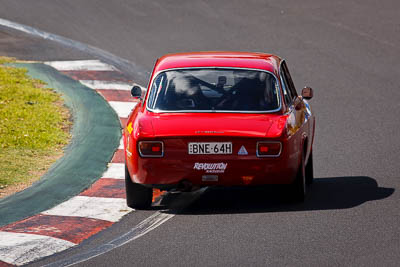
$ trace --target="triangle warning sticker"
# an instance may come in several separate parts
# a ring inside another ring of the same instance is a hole
[[[238,155],[248,155],[248,153],[245,147],[244,146],[243,144],[238,152]]]

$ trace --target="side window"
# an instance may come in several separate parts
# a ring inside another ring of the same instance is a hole
[[[290,91],[293,98],[297,97],[298,96],[292,79],[286,64],[286,62],[284,62],[282,63],[282,67],[284,71],[285,72],[283,72],[285,76],[289,87],[289,91]]]
[[[281,72],[280,77],[282,81],[283,90],[284,98],[284,99],[287,105],[290,106],[291,102],[291,98],[287,89],[288,86],[284,77]]]
[[[291,78],[290,74],[288,70],[285,62],[282,62],[280,71],[280,75],[283,83],[283,89],[286,103],[289,105],[291,105],[294,99],[298,96],[293,82]]]
[[[160,83],[161,85],[164,79],[164,75],[161,74],[154,80],[153,85],[151,89],[150,94],[148,98],[148,107],[153,108],[154,108],[155,97],[156,97],[158,90],[159,92]]]
[[[287,105],[290,106],[292,103],[292,98],[290,90],[287,88],[289,88],[288,83],[286,79],[286,77],[283,73],[283,69],[281,68],[280,72],[280,76],[282,83],[283,89],[284,99]]]

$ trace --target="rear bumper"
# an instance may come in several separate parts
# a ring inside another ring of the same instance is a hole
[[[201,186],[220,185],[224,186],[247,185],[289,184],[294,181],[297,170],[298,162],[294,157],[290,159],[281,154],[279,158],[251,158],[244,156],[234,160],[222,157],[217,159],[210,157],[189,157],[183,160],[160,158],[137,158],[137,168],[131,173],[132,181],[141,184],[165,186],[178,184],[185,180],[194,185]]]
[[[196,186],[209,186],[213,185],[230,186],[257,185],[280,184],[289,184],[293,182],[296,176],[301,157],[302,149],[299,149],[301,145],[296,135],[289,139],[273,140],[257,138],[226,137],[200,138],[170,138],[158,139],[164,141],[165,152],[162,158],[149,158],[141,157],[136,149],[131,149],[131,155],[125,155],[128,168],[131,178],[133,182],[151,186],[156,185],[161,186],[176,185],[185,180]],[[205,140],[212,142],[222,142],[229,141],[233,143],[233,149],[232,154],[220,155],[194,155],[187,152],[189,140],[195,142],[201,142]],[[280,141],[282,144],[282,149],[279,157],[257,157],[256,149],[258,141]],[[244,146],[248,153],[243,155],[238,152]],[[136,148],[136,143],[131,143],[130,148]]]

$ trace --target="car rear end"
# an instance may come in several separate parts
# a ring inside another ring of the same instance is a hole
[[[275,74],[269,70],[220,67],[201,67],[164,70],[154,75],[141,118],[134,120],[139,137],[131,139],[131,147],[136,148],[131,158],[132,162],[131,168],[132,180],[137,183],[155,186],[173,186],[183,182],[188,182],[194,185],[240,185],[287,184],[292,182],[298,167],[298,157],[292,155],[290,140],[285,139],[284,130],[287,117],[282,112],[282,98],[279,83]]]

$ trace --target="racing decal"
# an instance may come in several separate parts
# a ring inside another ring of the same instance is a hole
[[[129,149],[130,139],[130,135],[128,135],[127,138],[127,149]]]
[[[132,122],[131,122],[126,126],[127,130],[129,133],[127,136],[126,152],[128,157],[131,157],[132,155],[132,153],[130,151],[130,135],[132,132],[133,131]]]
[[[217,134],[215,133],[221,134],[225,132],[221,131],[214,131],[208,130],[210,131],[195,131],[196,134]]]
[[[127,131],[128,129],[129,134],[131,134],[133,130],[132,123],[131,121],[127,126]]]
[[[238,152],[238,155],[248,155],[248,153],[245,147],[244,146],[243,144],[242,146]]]
[[[128,157],[131,157],[132,155],[132,153],[130,151],[130,135],[127,136],[127,141],[126,152]]]
[[[197,161],[194,165],[193,169],[198,170],[203,170],[207,172],[205,173],[224,173],[226,168],[228,164],[226,163],[197,163]]]

